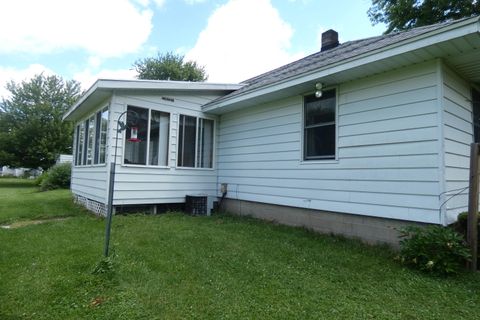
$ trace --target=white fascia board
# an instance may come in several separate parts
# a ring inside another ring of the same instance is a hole
[[[330,64],[321,68],[286,79],[282,81],[258,88],[252,91],[248,91],[244,93],[208,106],[203,110],[207,112],[215,110],[230,105],[254,98],[301,84],[310,81],[317,81],[322,78],[377,61],[392,57],[431,45],[453,39],[480,31],[480,17],[475,17],[461,22],[408,39],[404,40],[392,45],[365,53],[345,60],[337,63]]]
[[[72,112],[78,108],[84,101],[96,91],[99,85],[100,80],[97,80],[77,101],[75,104],[71,106],[63,116],[62,119],[64,121],[70,116]]]
[[[125,90],[170,90],[177,91],[181,90],[190,91],[232,91],[240,89],[244,84],[209,83],[205,82],[168,81],[152,80],[124,80],[102,79],[98,79],[82,96],[65,114],[62,119],[65,120],[91,96],[100,90],[106,91]]]
[[[98,87],[102,89],[121,90],[195,90],[232,91],[238,89],[245,85],[237,84],[216,83],[200,82],[172,81],[150,80],[123,80],[101,79],[97,81],[101,84]]]

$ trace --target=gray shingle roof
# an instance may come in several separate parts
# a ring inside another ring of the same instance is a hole
[[[213,104],[230,98],[286,79],[304,74],[314,70],[326,67],[331,64],[337,63],[360,55],[366,53],[392,45],[397,43],[450,25],[460,21],[456,20],[412,29],[407,31],[399,32],[347,42],[341,44],[334,48],[322,52],[318,52],[301,59],[260,75],[241,82],[245,86],[225,96],[219,98],[208,104]]]

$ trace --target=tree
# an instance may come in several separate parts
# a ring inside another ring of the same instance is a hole
[[[75,81],[65,81],[59,76],[46,76],[40,74],[34,76],[31,80],[18,83],[11,81],[5,86],[12,95],[0,102],[0,165],[7,165],[17,167],[35,168],[40,167],[46,169],[53,165],[59,154],[64,153],[71,153],[73,125],[69,122],[62,121],[62,116],[71,105],[78,99],[80,92],[80,84]]]
[[[480,13],[480,2],[477,0],[372,0],[372,5],[368,11],[368,15],[373,24],[383,23],[387,24],[387,29],[384,33],[389,33],[437,23],[447,21],[459,19],[465,17],[471,17]]]
[[[194,81],[205,81],[208,77],[206,74],[205,68],[192,61],[185,61],[183,55],[179,55],[169,52],[165,54],[158,53],[157,57],[153,57],[137,60],[133,65],[133,66],[138,74],[137,79],[160,80]]]

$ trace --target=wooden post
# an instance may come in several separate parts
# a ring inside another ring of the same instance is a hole
[[[473,271],[477,271],[478,233],[478,219],[479,185],[479,158],[480,144],[476,143],[471,143],[470,166],[469,193],[468,215],[467,226],[467,240],[471,250],[472,258],[470,265],[470,269]]]

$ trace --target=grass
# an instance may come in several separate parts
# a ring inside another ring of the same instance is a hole
[[[3,203],[0,212],[0,220],[12,222],[33,217],[66,216],[71,218],[13,229],[0,229],[0,319],[477,319],[480,305],[480,275],[465,273],[455,278],[435,278],[403,268],[392,261],[392,254],[387,248],[366,246],[353,241],[315,234],[301,229],[274,225],[252,219],[221,215],[210,217],[192,217],[177,213],[153,216],[142,215],[116,216],[113,223],[112,240],[115,256],[103,264],[104,274],[91,273],[101,260],[105,222],[88,214],[69,202],[68,191],[37,192],[33,186],[23,180],[8,182],[0,179],[2,196],[8,192],[8,205]],[[30,216],[20,209],[24,204],[29,208]],[[38,208],[30,202],[34,197],[38,203]],[[63,205],[56,204],[55,197]]]
[[[37,219],[78,215],[82,211],[72,203],[70,190],[54,190],[50,192],[39,192],[35,186],[33,180],[10,178],[2,178],[0,181],[0,224],[5,224],[14,221],[30,219]]]

